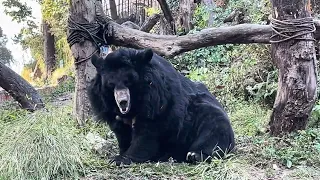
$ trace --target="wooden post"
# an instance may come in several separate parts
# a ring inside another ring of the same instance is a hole
[[[272,57],[274,61],[279,69],[278,88],[277,95],[273,109],[270,122],[270,131],[271,135],[278,136],[297,130],[305,129],[311,111],[315,102],[316,97],[317,79],[315,41],[304,39],[314,39],[314,33],[307,33],[307,34],[297,37],[301,39],[292,39],[272,44]],[[275,18],[273,25],[280,24],[286,28],[293,28],[290,30],[297,30],[297,29],[287,25],[293,20],[298,20],[300,23],[307,20],[305,18],[311,17],[310,12],[307,7],[310,2],[307,0],[271,0],[273,9],[273,18]],[[284,33],[289,37],[302,32],[310,31],[313,27],[312,26],[299,32]],[[291,20],[285,24],[282,23],[286,20]],[[278,41],[284,38],[279,38],[277,39],[272,39]],[[276,21],[278,20],[283,22]]]

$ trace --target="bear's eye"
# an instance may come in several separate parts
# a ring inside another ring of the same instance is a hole
[[[124,84],[127,86],[130,85],[130,81],[128,80],[124,80]]]
[[[110,83],[109,81],[108,86],[113,88],[114,86],[115,88],[115,84],[111,82]]]
[[[128,80],[129,82],[133,82],[135,80],[136,76],[132,74],[129,74],[128,76]]]

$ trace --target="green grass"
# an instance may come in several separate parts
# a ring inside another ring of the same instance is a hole
[[[87,150],[83,136],[78,133],[74,122],[68,114],[71,109],[59,108],[50,108],[48,112],[44,110],[38,111],[32,114],[23,112],[20,117],[18,112],[16,116],[8,112],[5,112],[1,114],[0,141],[0,179],[42,179],[76,177],[82,176],[85,172],[83,162],[86,156]]]
[[[262,107],[258,104],[253,102],[243,102],[235,101],[235,105],[231,105],[233,106],[229,113],[230,118],[236,135],[255,136],[264,133],[271,113],[271,111],[267,109]]]

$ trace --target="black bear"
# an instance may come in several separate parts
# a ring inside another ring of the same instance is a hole
[[[138,50],[127,48],[121,48],[111,53],[104,59],[94,55],[91,60],[92,64],[97,68],[97,75],[92,81],[88,90],[88,94],[90,102],[97,119],[107,123],[116,136],[121,153],[112,160],[118,165],[122,163],[126,164],[150,161],[166,161],[170,157],[179,162],[188,162],[193,163],[208,160],[213,157],[222,157],[235,147],[234,137],[234,133],[227,115],[221,104],[217,100],[208,90],[204,84],[192,81],[181,74],[165,59],[155,53],[150,49]]]

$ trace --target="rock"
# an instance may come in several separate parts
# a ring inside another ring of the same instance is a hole
[[[108,149],[107,141],[99,136],[99,135],[91,133],[92,132],[89,132],[86,137],[86,139],[90,144],[92,149],[97,152],[97,153],[101,155],[105,154]]]

